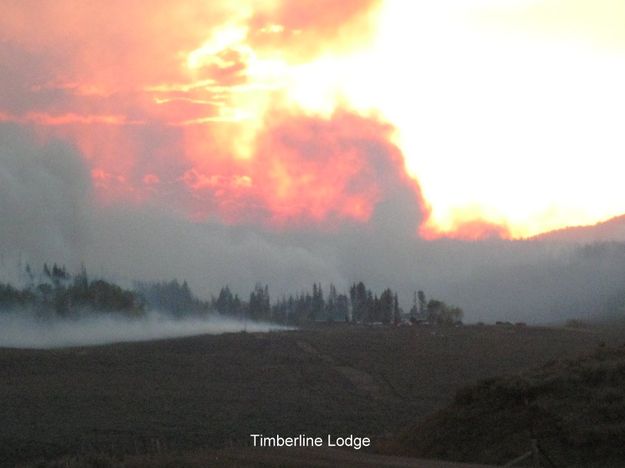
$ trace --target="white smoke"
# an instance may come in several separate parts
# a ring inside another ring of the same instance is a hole
[[[281,326],[267,323],[244,321],[218,316],[210,316],[206,318],[191,317],[180,319],[174,319],[166,315],[152,312],[141,318],[131,319],[116,315],[88,315],[73,319],[44,319],[38,318],[27,312],[0,312],[0,347],[17,348],[43,349],[80,346],[91,346],[122,342],[143,341],[209,334],[219,334],[245,331],[250,332],[265,332],[288,329]]]

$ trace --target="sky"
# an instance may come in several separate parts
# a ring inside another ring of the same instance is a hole
[[[503,304],[504,294],[489,306],[475,301],[475,291],[492,289],[500,276],[498,268],[522,270],[528,290],[545,283],[537,266],[534,277],[527,272],[531,262],[554,261],[558,272],[577,262],[577,254],[558,246],[528,248],[521,239],[569,226],[591,225],[625,213],[621,162],[625,149],[625,4],[619,0],[327,0],[153,1],[3,0],[0,18],[0,217],[13,221],[0,223],[0,270],[18,253],[34,262],[57,261],[76,266],[82,262],[109,275],[147,279],[187,278],[204,297],[226,283],[247,291],[257,281],[270,282],[279,293],[323,280],[345,286],[363,278],[380,287],[397,286],[405,299],[420,286],[493,311]],[[597,272],[590,266],[574,282],[583,293],[584,278]],[[525,297],[517,283],[515,297]]]
[[[6,0],[0,22],[0,120],[31,128],[42,141],[55,137],[75,145],[87,165],[96,194],[102,203],[143,203],[151,200],[196,220],[219,219],[232,224],[250,220],[281,228],[293,225],[333,225],[344,220],[368,221],[386,189],[378,180],[375,163],[363,155],[362,141],[392,146],[392,162],[414,184],[416,197],[425,216],[419,232],[422,237],[525,237],[572,225],[592,224],[625,213],[625,191],[619,189],[620,162],[625,146],[621,130],[625,123],[625,6],[619,0],[453,0],[404,2],[400,0],[294,1],[231,1],[139,2],[16,1]]]

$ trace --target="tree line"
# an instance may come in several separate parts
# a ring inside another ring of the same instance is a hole
[[[41,273],[35,274],[29,264],[25,268],[25,279],[26,283],[21,289],[8,284],[0,284],[0,310],[29,309],[36,312],[40,315],[68,316],[86,312],[102,312],[119,313],[131,316],[141,316],[145,310],[145,303],[140,295],[102,279],[89,279],[86,269],[82,267],[80,273],[72,275],[62,266],[44,264]]]
[[[460,323],[463,317],[463,311],[459,307],[451,306],[442,301],[434,299],[427,301],[424,291],[415,292],[415,301],[407,314],[400,306],[397,293],[388,288],[378,296],[362,282],[352,284],[348,292],[340,293],[332,283],[325,294],[321,284],[314,283],[311,291],[305,291],[295,295],[282,296],[272,304],[267,285],[257,284],[251,293],[247,302],[243,300],[226,286],[221,289],[219,295],[211,300],[211,308],[221,314],[254,320],[267,321],[290,325],[301,325],[314,322],[339,322],[397,324],[407,321],[415,323],[428,323],[436,325],[452,325]]]
[[[195,296],[186,281],[135,282],[132,290],[102,279],[91,279],[83,265],[79,273],[71,275],[64,266],[44,264],[40,272],[36,274],[28,264],[24,271],[26,284],[20,288],[7,284],[0,284],[0,310],[22,309],[27,308],[42,314],[66,316],[84,312],[105,313],[117,313],[138,318],[151,309],[177,316],[218,314],[245,320],[264,321],[296,326],[318,322],[336,322],[398,324],[406,321],[431,323],[437,325],[452,325],[461,321],[463,316],[462,310],[435,299],[427,301],[424,291],[415,292],[412,306],[407,313],[400,307],[397,293],[388,288],[377,295],[362,282],[352,284],[347,291],[341,292],[331,283],[325,291],[319,283],[314,283],[311,290],[289,295],[284,295],[272,302],[268,286],[258,283],[246,298],[241,298],[227,286],[221,288],[218,295],[208,300],[202,300]]]

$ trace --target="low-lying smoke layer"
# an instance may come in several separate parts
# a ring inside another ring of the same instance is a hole
[[[113,315],[99,316],[91,315],[73,319],[40,319],[28,313],[0,312],[0,347],[42,349],[78,346],[92,346],[119,342],[142,341],[208,334],[219,334],[245,331],[252,332],[268,332],[274,330],[283,330],[287,328],[278,325],[256,322],[246,322],[224,317],[212,316],[205,318],[194,318],[174,319],[165,315],[153,312],[140,319],[131,319]]]

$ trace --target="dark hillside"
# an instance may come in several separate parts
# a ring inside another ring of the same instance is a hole
[[[625,348],[600,348],[589,356],[572,360],[558,360],[537,369],[510,376],[484,380],[478,384],[458,390],[453,404],[415,427],[404,432],[400,440],[401,452],[431,458],[499,464],[511,461],[529,450],[532,439],[536,439],[540,447],[555,466],[625,466]]]

